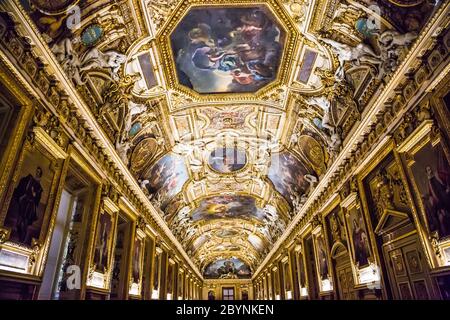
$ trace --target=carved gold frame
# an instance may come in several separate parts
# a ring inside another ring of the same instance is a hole
[[[449,149],[444,140],[440,132],[438,132],[432,120],[426,120],[399,146],[398,150],[403,160],[404,165],[406,169],[406,174],[411,186],[410,192],[414,192],[414,207],[416,222],[416,227],[427,254],[427,259],[432,269],[433,268],[450,265],[450,256],[446,258],[445,252],[450,246],[450,236],[439,239],[434,235],[429,233],[429,227],[424,206],[421,200],[420,193],[416,180],[413,173],[412,168],[415,162],[414,159],[416,154],[421,152],[422,148],[430,144],[433,146],[440,145],[443,150],[448,162],[450,162],[450,154]]]
[[[96,290],[103,289],[103,291],[108,292],[111,288],[111,279],[113,270],[114,252],[113,248],[117,237],[117,228],[119,208],[117,206],[112,200],[107,197],[103,197],[101,200],[102,205],[93,218],[95,222],[92,228],[92,240],[89,258],[89,267],[87,283],[87,288]],[[107,263],[107,267],[103,273],[96,270],[96,266],[94,264],[95,244],[99,235],[98,230],[100,226],[100,219],[102,214],[109,215],[112,222],[111,234],[108,245],[108,254],[109,260]],[[98,279],[99,283],[95,284],[95,278]]]
[[[136,226],[135,229],[135,233],[133,238],[134,240],[132,243],[130,255],[131,257],[131,265],[129,275],[129,295],[132,296],[141,298],[142,296],[143,283],[144,261],[144,253],[146,249],[147,251],[146,244],[146,240],[145,242],[146,236],[145,231]],[[133,256],[135,248],[136,241],[140,241],[139,264],[139,281],[137,284],[137,290],[138,294],[134,294],[132,290],[133,282],[132,276],[133,270]]]
[[[339,196],[335,195],[334,197],[331,197],[329,201],[321,208],[319,216],[320,221],[321,225],[314,227],[311,232],[313,240],[314,252],[314,258],[316,262],[316,270],[313,271],[316,272],[318,282],[319,294],[321,296],[327,296],[331,294],[335,294],[336,291],[334,263],[333,263],[331,255],[331,249],[330,242],[328,238],[328,232],[326,224],[326,217],[335,209],[339,206]],[[328,268],[328,280],[330,283],[331,288],[328,290],[323,290],[323,284],[321,279],[320,270],[320,264],[318,248],[318,237],[322,237],[323,241],[323,245],[325,246],[326,257]],[[341,208],[338,210],[342,210]]]
[[[60,195],[62,191],[61,184],[61,178],[63,175],[63,162],[67,155],[42,128],[34,127],[33,132],[34,137],[33,140],[25,140],[18,160],[15,166],[13,176],[10,182],[10,186],[5,197],[0,214],[0,219],[2,227],[12,198],[13,190],[12,186],[21,178],[19,175],[21,171],[25,157],[33,152],[37,152],[50,161],[51,165],[54,169],[54,174],[51,180],[50,188],[45,210],[43,216],[43,220],[38,240],[35,238],[30,246],[8,241],[0,245],[0,249],[23,255],[28,257],[28,269],[21,272],[24,273],[41,277],[43,273],[48,252],[52,233],[60,200]]]
[[[346,197],[346,198],[342,200],[340,204],[344,212],[344,225],[345,231],[347,235],[347,239],[349,246],[349,253],[351,264],[353,277],[356,289],[361,288],[365,288],[367,285],[367,283],[361,283],[360,278],[360,272],[363,268],[357,267],[355,259],[356,257],[354,241],[353,237],[350,231],[351,227],[350,214],[352,210],[355,210],[356,215],[360,215],[363,220],[364,224],[364,228],[367,232],[368,239],[371,253],[368,257],[369,265],[363,267],[366,268],[370,267],[370,263],[376,263],[375,254],[370,241],[370,234],[369,230],[364,214],[360,199],[357,192],[353,192]]]
[[[243,100],[256,101],[266,94],[282,84],[288,83],[292,69],[291,61],[298,45],[300,35],[292,19],[282,6],[275,0],[260,1],[244,0],[193,0],[181,2],[168,19],[157,35],[157,41],[159,49],[159,55],[163,64],[164,75],[169,87],[173,90],[178,92],[194,100],[204,102],[222,102]],[[221,8],[238,7],[251,7],[262,5],[269,9],[279,24],[284,30],[286,35],[286,39],[278,72],[276,79],[255,93],[242,93],[236,94],[228,93],[200,94],[178,83],[176,68],[174,61],[170,37],[178,24],[188,13],[192,8],[205,6]]]

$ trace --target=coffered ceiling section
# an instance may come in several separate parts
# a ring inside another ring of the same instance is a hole
[[[186,0],[58,1],[18,0],[35,25],[64,71],[87,104],[121,159],[192,259],[208,277],[249,277],[302,206],[339,153],[341,146],[364,111],[364,107],[397,67],[433,9],[428,1],[404,1],[407,7],[392,1],[348,0],[339,2],[323,0],[308,1],[298,0]]]

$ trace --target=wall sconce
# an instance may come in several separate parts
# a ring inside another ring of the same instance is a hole
[[[153,290],[152,292],[151,299],[157,300],[158,298],[159,300],[159,290]]]
[[[292,300],[292,291],[287,291],[286,294],[286,299],[288,300]]]
[[[167,300],[172,300],[172,294],[171,293],[167,293]]]
[[[302,287],[300,290],[300,295],[303,296],[308,296],[308,291],[306,287]]]

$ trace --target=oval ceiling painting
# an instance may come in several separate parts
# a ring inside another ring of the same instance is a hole
[[[221,259],[209,264],[205,269],[204,274],[205,279],[246,279],[251,278],[252,273],[250,267],[246,263],[239,259],[235,258],[231,258],[227,259]]]
[[[149,171],[145,176],[148,181],[146,187],[151,195],[160,200],[162,210],[166,206],[168,201],[181,191],[185,182],[189,179],[189,174],[186,167],[185,162],[183,157],[175,154],[168,154],[159,160]]]
[[[203,7],[190,10],[171,35],[171,40],[179,83],[201,94],[216,93],[225,93],[254,92],[276,79],[280,63],[285,37],[285,33],[271,13],[263,4],[254,7],[242,8],[219,8]]]
[[[208,162],[211,168],[215,171],[221,173],[231,173],[239,170],[245,167],[247,161],[247,157],[245,151],[239,149],[232,147],[234,148],[220,148],[216,149],[210,154]]]
[[[309,186],[309,182],[305,179],[305,175],[312,173],[305,167],[305,165],[300,162],[292,155],[288,152],[281,153],[276,153],[272,155],[270,169],[269,167],[268,177],[273,184],[275,188],[287,201],[291,203],[294,196],[304,194]]]

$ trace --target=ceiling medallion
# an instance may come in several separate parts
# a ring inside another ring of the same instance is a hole
[[[183,2],[175,11],[157,36],[165,76],[170,88],[198,101],[254,100],[280,86],[287,84],[292,68],[292,60],[299,34],[293,23],[282,7],[274,0],[259,2],[244,0],[237,1],[213,0],[193,0]]]
[[[211,169],[216,172],[224,174],[234,173],[242,170],[246,166],[247,162],[247,157],[246,152],[242,150],[235,147],[227,147],[223,148],[218,148],[212,151],[209,157],[208,162]]]

